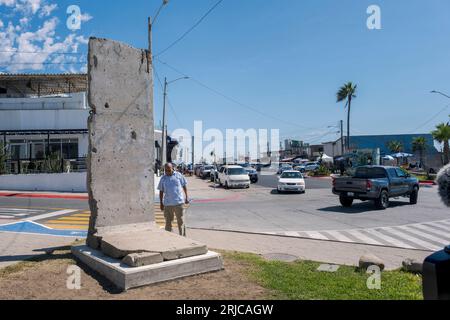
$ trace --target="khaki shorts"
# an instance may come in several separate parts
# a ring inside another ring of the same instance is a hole
[[[185,210],[183,205],[179,205],[177,206],[165,206],[164,208],[165,226],[165,230],[169,232],[172,232],[172,224],[175,216],[176,217],[179,231],[180,235],[185,236],[184,216],[184,212]]]

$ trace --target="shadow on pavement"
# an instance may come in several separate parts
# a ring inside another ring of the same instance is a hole
[[[383,210],[377,209],[372,201],[367,201],[369,202],[365,202],[357,203],[353,204],[352,207],[348,208],[339,205],[328,207],[318,209],[318,211],[334,213],[352,214],[367,213],[375,211],[379,211],[383,212]],[[398,207],[409,206],[409,202],[401,202],[397,201],[393,202],[391,200],[388,210],[392,208]]]
[[[304,193],[298,192],[280,192],[276,189],[274,189],[271,191],[271,195],[287,196],[292,195],[304,195]]]

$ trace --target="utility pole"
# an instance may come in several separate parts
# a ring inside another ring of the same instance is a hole
[[[196,165],[195,164],[195,136],[192,136],[192,166]]]
[[[165,76],[164,83],[163,106],[163,113],[162,134],[162,163],[163,167],[166,163],[167,159],[167,142],[166,121],[166,106],[167,88],[168,82],[167,84],[167,79]]]

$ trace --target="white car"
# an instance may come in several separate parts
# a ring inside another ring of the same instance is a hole
[[[278,183],[278,192],[295,192],[304,193],[306,192],[306,188],[305,181],[303,176],[300,172],[292,170],[290,171],[284,171],[280,177]]]
[[[230,188],[250,188],[250,184],[251,184],[249,175],[243,167],[239,166],[225,166],[220,169],[218,176],[219,178],[219,184],[227,189]]]

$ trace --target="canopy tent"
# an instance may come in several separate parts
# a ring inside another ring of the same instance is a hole
[[[331,157],[325,154],[324,153],[322,157],[318,157],[317,160],[318,161],[322,160],[322,162],[331,163],[335,162],[333,161],[335,160]]]
[[[398,153],[390,155],[394,158],[409,158],[414,156],[414,155],[406,153]]]
[[[394,161],[395,159],[395,158],[389,155],[384,156],[382,159],[388,161]]]

